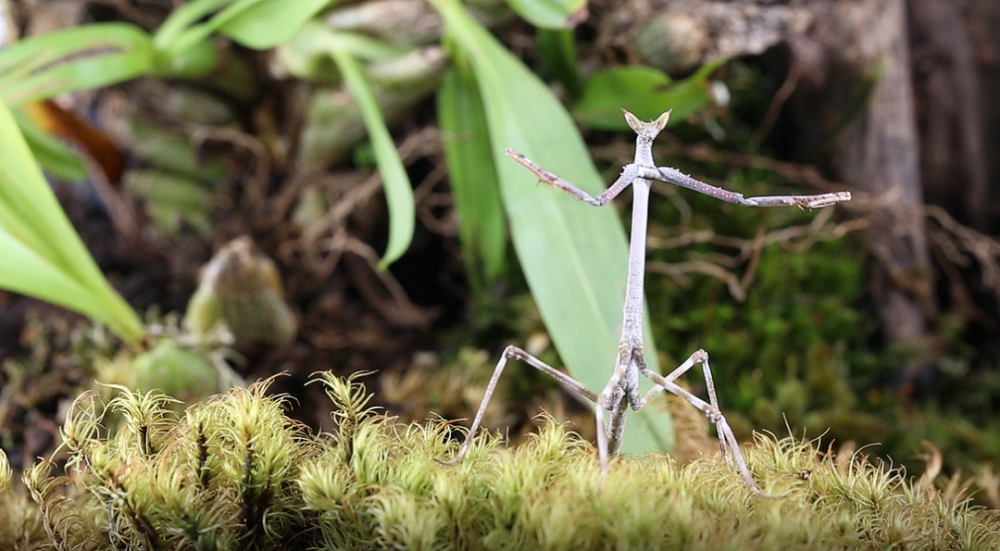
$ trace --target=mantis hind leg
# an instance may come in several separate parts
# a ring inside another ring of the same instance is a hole
[[[496,389],[499,380],[509,359],[515,359],[523,361],[529,365],[551,376],[565,388],[582,399],[594,402],[599,402],[598,394],[592,391],[571,376],[552,367],[520,348],[513,346],[508,346],[504,350],[500,359],[497,364],[489,382],[483,399],[477,412],[472,425],[459,451],[453,459],[439,462],[448,465],[454,465],[461,461],[467,453],[473,439],[479,428],[485,414],[486,409]]]
[[[735,466],[753,493],[761,497],[773,497],[762,492],[756,485],[733,432],[720,409],[709,362],[708,353],[703,350],[698,350],[672,372],[666,376],[653,372],[641,364],[640,372],[656,384],[639,402],[640,408],[661,391],[665,390],[683,399],[704,413],[710,422],[716,426],[721,449],[728,464]],[[709,399],[708,403],[673,382],[691,369],[696,363],[702,366]]]

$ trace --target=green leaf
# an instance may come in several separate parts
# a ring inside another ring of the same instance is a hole
[[[9,105],[17,105],[54,96],[63,93],[105,86],[154,72],[159,62],[149,36],[138,27],[121,23],[103,23],[68,29],[24,40],[0,50],[0,94]]]
[[[581,17],[586,15],[586,0],[506,0],[508,5],[520,16],[528,21],[534,26],[552,29],[564,29],[574,27]]]
[[[184,32],[205,17],[232,2],[234,0],[193,0],[183,4],[169,15],[154,35],[153,41],[156,48],[162,50],[170,48],[172,44],[176,43]]]
[[[485,112],[478,87],[470,68],[456,64],[445,76],[438,94],[438,119],[451,187],[459,222],[459,236],[465,250],[463,256],[471,280],[484,284],[492,283],[503,273],[506,248],[506,229],[496,170],[493,159]]]
[[[109,328],[125,340],[135,340],[141,337],[144,331],[138,316],[114,291],[96,265],[66,217],[40,171],[6,104],[0,99],[0,138],[4,151],[0,158],[0,259],[0,286],[70,308],[108,324]]]
[[[412,239],[415,223],[415,203],[411,184],[394,143],[382,117],[375,95],[358,61],[346,52],[335,50],[331,53],[347,85],[359,106],[371,141],[382,178],[390,216],[389,240],[380,265],[384,268],[400,257],[407,249]]]
[[[330,52],[335,50],[345,52],[362,61],[382,61],[400,57],[409,51],[405,48],[388,44],[360,33],[331,30],[318,21],[312,21],[305,24],[289,43],[278,49],[278,59],[291,74],[298,78],[326,83],[339,83],[341,77],[335,66],[330,60]]]
[[[41,129],[24,113],[18,109],[13,109],[13,114],[31,151],[43,169],[56,178],[68,182],[81,182],[87,179],[87,170],[78,154],[59,140]]]
[[[34,297],[84,314],[113,326],[114,322],[108,316],[99,299],[90,291],[68,276],[66,272],[29,248],[4,229],[0,227],[0,252],[5,260],[0,263],[0,288],[10,291]]]
[[[509,146],[594,195],[605,188],[569,115],[548,88],[453,0],[433,0],[446,23],[449,32],[469,60],[481,91],[489,128],[491,148],[500,179],[501,194],[510,223],[515,249],[544,321],[563,360],[579,380],[596,391],[602,390],[610,377],[617,353],[628,259],[625,232],[613,208],[593,208],[549,187],[536,185],[534,177],[522,167],[504,156],[503,149]],[[623,449],[629,451],[672,448],[672,433],[669,415],[643,410],[636,413],[641,428],[627,431]],[[657,358],[647,322],[646,327],[646,363],[656,371]]]
[[[600,71],[592,76],[584,86],[583,97],[571,108],[574,119],[583,126],[596,129],[632,132],[621,115],[621,108],[625,108],[643,120],[654,120],[667,109],[673,109],[671,121],[683,121],[689,116],[703,109],[711,100],[708,88],[708,79],[725,60],[720,60],[707,64],[682,82],[674,82],[661,70],[649,67],[622,67]]]
[[[538,46],[542,56],[543,67],[546,75],[560,82],[571,99],[577,99],[582,94],[582,84],[579,72],[574,33],[569,30],[561,30],[539,29],[537,33]]]
[[[202,76],[216,66],[218,60],[212,45],[206,42],[178,55],[169,56],[154,47],[150,36],[137,26],[121,23],[97,23],[29,38],[0,50],[0,96],[13,107],[27,102],[50,98],[59,94],[102,87],[142,76],[152,75],[180,78],[194,78]]]
[[[298,0],[292,3],[285,0],[269,0],[255,5],[227,22],[218,29],[220,33],[247,47],[260,50],[272,48],[291,39],[305,23],[334,0]]]
[[[260,50],[271,48],[290,40],[309,19],[334,0],[298,0],[291,2],[284,0],[237,0],[230,3],[217,0],[201,0],[193,3],[197,5],[175,15],[177,22],[168,21],[169,28],[157,36],[157,45],[173,52],[181,52],[207,40],[214,33],[220,33],[247,47]],[[229,3],[226,7],[206,22],[194,25],[195,15],[201,17]],[[182,32],[179,28],[187,26]]]

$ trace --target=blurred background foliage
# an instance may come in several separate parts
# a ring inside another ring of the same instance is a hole
[[[0,48],[0,96],[13,115],[0,118],[0,189],[26,189],[28,200],[1,194],[0,245],[40,261],[64,286],[55,292],[23,261],[0,266],[0,287],[67,307],[103,323],[128,346],[64,312],[3,292],[0,313],[0,443],[17,468],[54,447],[64,405],[94,380],[136,385],[134,364],[154,378],[169,338],[207,358],[219,387],[287,371],[272,387],[300,400],[291,415],[318,428],[330,428],[322,398],[300,386],[315,370],[378,371],[376,403],[413,419],[470,417],[503,345],[516,343],[599,390],[607,380],[617,340],[625,271],[627,202],[596,210],[539,185],[501,153],[508,146],[595,194],[631,159],[634,137],[619,114],[622,106],[647,120],[672,107],[671,126],[653,149],[659,163],[751,196],[830,185],[790,154],[791,127],[772,113],[787,81],[780,34],[767,52],[735,52],[676,67],[682,55],[655,41],[656,14],[610,2],[374,1],[348,3],[241,0],[70,2],[56,19],[59,2],[0,2],[4,28],[27,37]],[[863,234],[878,206],[852,211],[739,208],[665,186],[654,188],[647,277],[649,363],[666,372],[700,347],[709,351],[723,408],[741,439],[758,430],[824,439],[886,457],[920,471],[925,440],[942,450],[947,472],[975,475],[990,489],[990,465],[1000,457],[1000,432],[993,414],[1000,391],[989,319],[948,303],[931,316],[930,346],[893,346],[872,307],[870,242]],[[485,425],[517,436],[533,430],[540,406],[592,438],[592,416],[543,376],[522,366],[509,369]],[[673,448],[691,458],[715,449],[704,422],[673,401],[632,424],[630,449]],[[893,374],[916,358],[934,363],[930,383],[898,385]],[[36,167],[39,162],[81,239],[69,228]],[[131,307],[125,308],[96,271],[85,249]],[[50,205],[43,213],[18,209],[20,204]],[[254,242],[230,254],[241,235]],[[696,391],[705,386],[695,374],[686,381]],[[188,306],[192,294],[210,310]]]

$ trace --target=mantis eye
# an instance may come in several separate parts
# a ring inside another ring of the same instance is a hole
[[[660,115],[655,122],[656,128],[658,132],[662,131],[666,126],[670,118],[671,112],[672,114],[672,109],[670,109]]]
[[[642,133],[644,123],[634,115],[628,111],[622,108],[622,111],[627,123],[634,132],[638,133]]]

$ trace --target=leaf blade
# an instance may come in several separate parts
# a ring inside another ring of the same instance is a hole
[[[560,354],[578,380],[599,392],[607,382],[616,353],[627,264],[627,244],[621,223],[612,209],[595,209],[546,187],[536,185],[532,176],[517,164],[504,158],[503,147],[512,147],[554,172],[595,195],[605,187],[568,113],[546,87],[453,0],[433,0],[457,44],[469,58],[481,89],[489,123],[492,147],[515,248],[540,311]],[[653,416],[643,409],[636,414],[643,419],[639,431],[626,431],[623,451],[672,449],[672,429],[668,415]],[[656,371],[658,364],[648,323],[646,323],[646,364]]]
[[[31,101],[49,98],[62,93],[102,87],[157,71],[159,60],[148,35],[138,27],[122,23],[103,23],[59,31],[21,41],[0,51],[0,94],[8,104],[16,106]]]
[[[438,118],[452,192],[458,216],[460,238],[466,250],[464,255],[469,273],[478,273],[477,258],[481,264],[484,283],[489,284],[503,273],[506,248],[506,228],[496,169],[492,155],[485,113],[474,78],[467,67],[454,67],[445,75],[438,97]]]
[[[103,322],[113,329],[120,329],[121,325],[101,304],[99,299],[91,292],[69,277],[61,270],[33,251],[9,233],[0,228],[0,249],[3,253],[4,262],[0,262],[0,288],[39,299],[83,314]]]
[[[178,13],[169,22],[169,31],[158,33],[156,44],[160,47],[175,52],[181,52],[207,40],[212,33],[218,32],[247,47],[259,50],[272,48],[290,40],[309,19],[334,0],[298,0],[294,2],[282,0],[202,0],[194,7]],[[193,24],[197,16],[203,16],[219,8],[223,8],[205,23]]]
[[[268,49],[289,41],[302,27],[309,20],[317,13],[335,0],[299,0],[295,2],[288,2],[284,0],[269,0],[253,6],[219,27],[219,32],[244,46],[259,50]]]
[[[621,115],[620,110],[623,106],[642,120],[655,120],[667,107],[673,110],[671,121],[681,121],[704,108],[711,100],[708,84],[708,79],[725,60],[717,60],[702,67],[696,73],[681,81],[675,83],[661,70],[650,67],[632,66],[615,68],[597,72],[585,83],[582,96],[572,107],[573,118],[583,126],[596,129],[631,132]]]
[[[400,257],[408,248],[413,236],[415,224],[415,205],[412,187],[397,150],[382,116],[374,93],[358,61],[346,52],[335,50],[331,53],[347,85],[359,106],[374,150],[379,170],[381,174],[390,216],[389,238],[386,250],[379,264],[384,268]]]
[[[18,291],[61,304],[91,305],[83,313],[106,322],[124,340],[137,340],[145,331],[138,316],[110,286],[70,223],[40,171],[6,103],[0,98],[0,143],[4,144],[4,154],[0,156],[0,231],[9,250],[0,249],[0,259],[21,255],[29,265],[36,266],[40,273],[57,272],[58,276],[49,274],[45,280],[39,279],[37,288]],[[80,297],[70,296],[52,297],[50,290],[44,289],[44,280],[66,293],[82,294]],[[23,284],[25,280],[14,280],[15,274],[6,273],[18,286]],[[26,250],[42,260],[30,260],[22,249]],[[8,270],[17,270],[17,264],[5,263]]]
[[[506,0],[513,11],[536,27],[551,29],[566,29],[574,27],[581,18],[586,16],[586,0]]]

